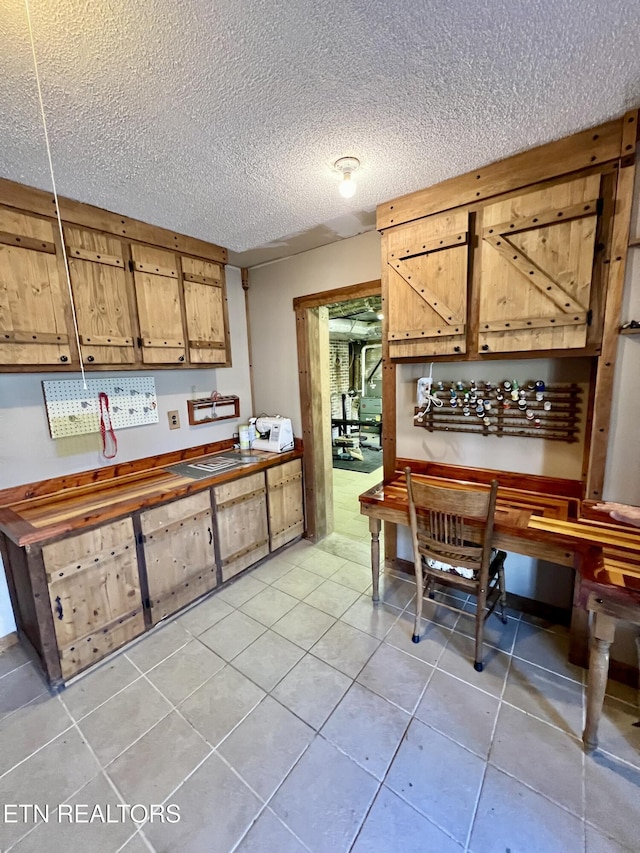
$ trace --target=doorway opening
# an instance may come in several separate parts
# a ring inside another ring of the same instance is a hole
[[[329,372],[332,450],[333,468],[364,474],[371,473],[382,466],[382,384],[381,297],[375,296],[336,303],[328,306],[329,352]]]
[[[334,531],[333,468],[334,449],[338,453],[340,442],[334,447],[334,438],[343,437],[354,442],[360,443],[383,446],[385,432],[381,412],[361,411],[361,401],[365,398],[372,400],[377,389],[382,387],[381,370],[372,360],[375,355],[373,349],[362,351],[366,344],[381,343],[372,336],[364,336],[364,328],[372,324],[349,314],[355,311],[378,323],[379,304],[381,284],[378,280],[297,298],[293,301],[296,314],[300,391],[304,449],[305,494],[308,538],[317,541]],[[330,340],[330,320],[333,321],[335,334],[345,336],[346,340],[338,347],[338,337],[332,359]],[[332,371],[335,378],[346,370],[346,388],[331,387]],[[350,349],[347,329],[360,329],[361,335]],[[379,460],[378,466],[382,466],[382,450],[373,450]],[[351,508],[354,516],[358,514],[359,508],[356,500]],[[363,422],[361,414],[368,414],[374,421]],[[368,483],[363,481],[358,493],[368,489]],[[362,383],[362,363],[366,372]],[[371,406],[381,408],[381,402]],[[357,477],[356,472],[346,476]],[[357,354],[360,367],[356,367]],[[362,325],[357,327],[358,318]],[[381,400],[381,390],[377,399]]]

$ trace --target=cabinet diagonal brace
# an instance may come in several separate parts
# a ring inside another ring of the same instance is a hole
[[[554,210],[547,210],[529,217],[515,218],[509,221],[489,226],[483,228],[483,237],[494,235],[506,236],[510,234],[522,232],[528,230],[532,230],[573,220],[597,215],[598,200],[596,199],[571,205]]]
[[[192,513],[187,516],[168,523],[143,534],[142,541],[146,542],[154,538],[171,533],[183,527],[189,528],[192,523],[207,518],[211,519],[211,509],[207,508],[198,512]],[[201,529],[197,528],[198,532]]]
[[[425,338],[436,338],[460,335],[465,334],[465,323],[458,326],[450,326],[442,328],[436,328],[413,330],[403,330],[395,332],[389,334],[388,341],[397,343]]]
[[[414,291],[417,295],[427,303],[441,318],[447,325],[459,325],[463,323],[463,319],[453,312],[447,304],[430,288],[422,283],[418,284],[411,280],[417,273],[412,269],[410,261],[398,261],[390,265]]]
[[[48,583],[52,583],[62,578],[85,570],[103,567],[105,561],[111,561],[129,551],[133,554],[135,550],[135,546],[133,542],[128,541],[119,544],[77,559],[66,565],[50,569],[46,573]]]
[[[223,568],[234,562],[249,553],[263,547],[268,544],[268,539],[265,539],[255,542],[248,546],[235,552],[224,559],[221,560],[221,564]]]
[[[122,257],[115,256],[100,252],[92,251],[77,247],[70,246],[66,249],[70,260],[76,259],[116,267],[124,268],[124,261]]]
[[[60,648],[60,653],[61,657],[67,655],[83,642],[87,642],[97,635],[101,635],[109,633],[112,629],[142,613],[142,606],[119,615],[108,623],[100,625],[97,629],[77,638]]]
[[[568,314],[563,316],[542,318],[520,318],[507,321],[498,321],[482,322],[480,326],[480,335],[486,332],[507,331],[511,331],[532,328],[545,328],[576,325],[585,325],[587,322],[587,313],[583,311],[572,314]]]
[[[88,346],[99,346],[120,347],[133,346],[133,338],[117,337],[99,336],[93,335],[89,336],[83,335],[79,335],[81,344]]]
[[[482,238],[493,247],[508,263],[516,268],[539,292],[545,296],[560,310],[564,313],[571,313],[585,311],[585,308],[570,295],[565,290],[526,255],[505,237],[501,235],[487,235]]]
[[[448,249],[457,246],[466,245],[468,238],[468,232],[464,231],[458,233],[450,234],[438,237],[428,238],[413,246],[408,247],[402,251],[398,250],[390,253],[389,258],[402,260],[412,256],[419,256]]]
[[[36,332],[6,331],[0,331],[0,343],[4,343],[8,342],[15,343],[22,343],[26,344],[30,343],[45,344],[68,344],[69,338],[66,333]]]
[[[4,244],[34,251],[44,252],[50,254],[55,254],[56,251],[54,242],[45,241],[35,238],[3,231],[0,231],[0,244]]]

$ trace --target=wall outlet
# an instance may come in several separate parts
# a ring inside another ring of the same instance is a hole
[[[168,412],[169,428],[170,430],[179,429],[180,425],[179,413],[176,409]]]

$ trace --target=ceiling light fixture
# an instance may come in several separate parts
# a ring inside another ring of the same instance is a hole
[[[352,176],[355,171],[360,167],[360,161],[354,157],[344,157],[337,160],[334,164],[334,168],[338,171],[342,173],[342,180],[339,186],[339,192],[345,198],[350,198],[355,194],[356,188],[356,183]]]

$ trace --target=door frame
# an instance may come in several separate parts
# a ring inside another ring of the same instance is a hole
[[[303,457],[307,538],[317,542],[333,531],[333,490],[330,418],[328,331],[328,305],[354,299],[381,295],[381,280],[379,279],[298,297],[293,300],[296,322],[301,414],[304,453]],[[390,430],[383,414],[383,446],[386,450],[385,437],[390,433],[395,434],[395,430]],[[383,370],[383,390],[386,378]],[[383,338],[386,333],[383,319]],[[395,422],[395,406],[392,418]]]

